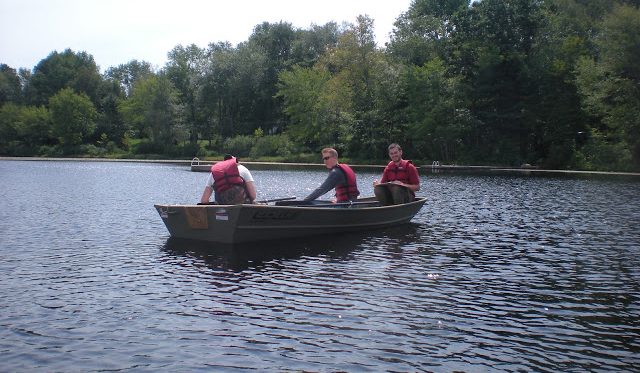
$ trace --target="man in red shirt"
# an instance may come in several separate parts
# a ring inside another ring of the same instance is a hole
[[[415,192],[420,189],[420,182],[418,172],[416,168],[411,161],[402,159],[402,150],[399,144],[394,143],[388,146],[388,153],[391,160],[384,170],[382,177],[379,181],[374,181],[374,192],[376,197],[383,205],[400,204],[413,201],[415,197]]]

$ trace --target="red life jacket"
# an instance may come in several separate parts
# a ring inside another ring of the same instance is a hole
[[[388,181],[393,181],[398,180],[404,183],[410,184],[409,178],[408,165],[413,163],[412,161],[404,159],[400,161],[400,165],[396,165],[396,163],[392,161],[387,165],[384,172],[387,176]]]
[[[348,165],[344,164],[337,164],[336,167],[339,167],[344,173],[346,177],[346,184],[340,184],[335,187],[336,193],[336,198],[337,202],[343,202],[358,198],[356,197],[360,195],[359,189],[358,191],[357,186],[356,177],[354,172]]]
[[[214,181],[214,189],[217,193],[221,193],[235,185],[244,186],[244,179],[240,176],[235,157],[227,160],[218,162],[211,167],[211,171]]]

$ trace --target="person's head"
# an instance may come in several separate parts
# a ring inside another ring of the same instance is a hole
[[[223,159],[226,161],[227,160],[232,159],[232,158],[236,160],[236,164],[237,163],[239,162],[238,158],[235,157],[230,154],[226,153],[228,154],[225,154]]]
[[[388,146],[388,152],[390,159],[394,162],[398,162],[403,159],[402,158],[402,150],[399,144],[395,143],[393,143]]]
[[[332,148],[325,148],[321,150],[323,162],[328,169],[335,167],[338,163],[338,154],[336,150]]]

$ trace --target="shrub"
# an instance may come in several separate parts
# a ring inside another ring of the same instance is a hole
[[[199,144],[195,143],[190,143],[178,145],[174,145],[166,147],[166,151],[169,156],[174,157],[184,157],[191,158],[197,156],[203,156],[204,152],[201,148]]]
[[[44,145],[40,146],[38,151],[38,155],[45,157],[59,157],[63,155],[63,152],[61,147],[56,145],[57,146],[53,146]]]
[[[289,157],[294,151],[295,146],[290,140],[287,135],[271,135],[269,136],[265,136],[258,138],[250,153],[251,157],[255,158],[259,157],[272,156]]]
[[[107,149],[106,149],[102,147],[98,147],[92,144],[84,144],[79,147],[79,150],[80,154],[87,155],[90,157],[104,157],[107,153]]]
[[[254,144],[255,140],[252,136],[240,135],[227,139],[224,143],[224,151],[238,157],[246,157],[251,154],[251,150]]]
[[[165,146],[161,144],[148,141],[142,141],[137,144],[132,144],[133,152],[135,154],[161,154],[165,152]]]

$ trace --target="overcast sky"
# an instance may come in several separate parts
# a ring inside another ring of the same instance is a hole
[[[357,15],[365,14],[374,20],[376,38],[380,48],[387,42],[394,23],[400,14],[408,10],[411,0],[172,0],[0,0],[0,62],[16,69],[23,67],[31,69],[56,49],[59,53],[69,47],[75,52],[84,51],[92,55],[103,72],[109,67],[126,63],[134,59],[147,61],[158,68],[165,65],[167,53],[177,45],[195,44],[202,48],[213,42],[227,41],[235,45],[248,39],[256,25],[266,21],[272,23],[283,21],[291,23],[293,27],[307,29],[313,24],[323,25],[330,21],[355,23]]]

